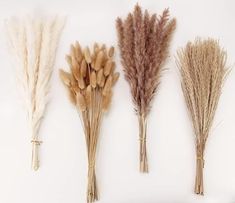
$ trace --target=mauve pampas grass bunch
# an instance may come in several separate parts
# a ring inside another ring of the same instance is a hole
[[[125,75],[125,78],[129,84],[136,112],[138,116],[139,122],[140,156],[140,172],[148,172],[148,168],[146,146],[146,139],[147,117],[151,108],[151,103],[160,83],[160,78],[164,63],[168,55],[169,46],[171,38],[176,26],[176,19],[169,20],[169,9],[165,9],[161,16],[157,16],[156,14],[150,15],[147,9],[143,14],[140,7],[136,5],[133,13],[129,13],[125,20],[117,19],[116,24],[118,34],[120,53],[121,51],[121,59]]]
[[[178,58],[177,63],[180,70],[182,79],[181,82],[184,95],[194,128],[196,149],[196,170],[195,193],[203,195],[203,176],[204,158],[204,154],[206,143],[212,124],[219,99],[224,79],[227,72],[226,63],[227,53],[219,47],[218,41],[211,39],[205,40],[197,39],[194,43],[189,42],[186,47],[178,51]]]
[[[68,91],[70,100],[76,107],[80,115],[86,140],[88,159],[88,177],[87,200],[88,203],[98,200],[95,169],[96,157],[96,150],[101,122],[103,115],[109,108],[111,101],[113,92],[112,90],[119,77],[119,73],[115,72],[115,64],[113,60],[114,51],[113,47],[107,49],[105,45],[101,46],[95,43],[92,54],[87,46],[84,50],[83,50],[77,41],[75,45],[71,45],[70,55],[65,56],[70,67],[70,73],[60,70],[60,76],[65,86]]]
[[[11,52],[15,58],[17,70],[17,78],[19,82],[19,86],[23,88],[23,94],[27,111],[32,145],[32,168],[36,171],[39,167],[39,162],[38,147],[41,143],[38,135],[41,123],[45,113],[47,102],[47,95],[49,91],[49,84],[53,68],[58,42],[64,23],[64,19],[56,17],[54,18],[27,18],[23,19],[11,18],[6,23],[7,33]]]

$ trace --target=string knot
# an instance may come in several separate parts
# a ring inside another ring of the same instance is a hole
[[[33,143],[37,145],[41,145],[42,143],[43,142],[35,139],[34,139],[30,141],[32,142],[30,143]]]
[[[203,165],[203,169],[204,167],[205,161],[203,157],[201,156],[197,156],[197,160],[198,160],[202,161]]]
[[[93,163],[89,163],[88,167],[90,168],[88,169],[91,169],[95,167],[95,164]]]
[[[146,142],[146,137],[142,138],[139,138],[139,141],[144,142]]]

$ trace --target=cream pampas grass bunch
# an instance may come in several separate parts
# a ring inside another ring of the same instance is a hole
[[[116,24],[118,35],[119,45],[121,56],[121,60],[126,79],[129,84],[136,112],[138,116],[139,124],[140,155],[140,172],[148,172],[148,168],[146,144],[146,140],[147,118],[151,109],[151,103],[158,89],[161,74],[164,67],[164,63],[167,57],[171,38],[176,26],[176,19],[169,20],[169,9],[165,9],[161,16],[157,16],[156,14],[150,15],[147,10],[143,13],[140,7],[136,5],[133,13],[129,13],[126,19],[122,20],[118,17]]]
[[[195,192],[197,194],[204,195],[203,182],[204,154],[207,140],[214,118],[222,88],[223,83],[228,70],[226,64],[227,54],[219,45],[218,41],[211,39],[204,40],[196,39],[195,42],[189,42],[186,47],[178,51],[177,65],[180,69],[181,75],[181,80],[182,88],[187,106],[190,114],[193,125],[195,135],[196,153],[196,169]]]
[[[105,45],[101,46],[95,43],[92,53],[88,47],[83,49],[77,41],[75,45],[71,45],[71,49],[70,54],[65,57],[70,67],[70,73],[60,70],[60,76],[62,81],[67,89],[70,100],[75,106],[80,116],[85,135],[88,158],[88,175],[87,198],[88,203],[98,200],[98,193],[95,169],[96,161],[96,151],[99,138],[99,134],[101,123],[104,113],[108,111],[112,98],[113,92],[113,88],[119,77],[119,73],[115,72],[115,62],[113,61],[114,49],[113,47],[107,49]]]
[[[47,97],[50,85],[50,80],[53,69],[57,46],[64,23],[64,19],[56,17],[54,18],[22,18],[24,19],[12,18],[6,21],[7,32],[11,54],[14,56],[17,73],[16,73],[19,84],[23,91],[23,99],[24,99],[27,112],[32,146],[32,169],[36,171],[39,167],[39,159],[38,148],[42,142],[39,138],[39,131],[42,120],[44,116],[47,104]]]

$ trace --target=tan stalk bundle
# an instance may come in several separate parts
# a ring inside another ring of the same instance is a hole
[[[116,24],[118,34],[122,63],[126,79],[130,86],[132,97],[139,122],[140,157],[140,172],[148,172],[148,168],[146,144],[147,117],[151,108],[151,103],[160,83],[160,78],[164,63],[168,55],[170,40],[176,26],[176,19],[169,20],[169,12],[167,8],[160,17],[156,16],[156,14],[150,15],[147,9],[143,14],[141,9],[137,4],[133,13],[129,13],[127,18],[123,21],[118,17]]]
[[[212,39],[204,40],[198,39],[193,43],[189,42],[186,47],[178,51],[178,57],[177,64],[180,69],[182,88],[184,95],[194,128],[196,149],[196,169],[195,192],[197,194],[204,195],[203,182],[204,154],[206,143],[213,121],[220,95],[224,79],[228,70],[226,66],[227,53],[219,46],[218,42]]]
[[[99,131],[103,115],[109,108],[112,97],[112,90],[119,77],[119,73],[115,72],[115,64],[113,60],[114,51],[113,47],[107,49],[105,45],[100,47],[97,43],[94,46],[92,54],[87,46],[84,50],[77,41],[75,45],[71,45],[71,52],[66,58],[70,66],[71,72],[70,74],[60,69],[60,76],[69,93],[70,100],[77,107],[82,119],[82,124],[84,128],[88,155],[88,179],[87,198],[87,202],[93,202],[98,200],[98,194],[96,182],[95,166],[96,158],[96,151],[99,135]]]

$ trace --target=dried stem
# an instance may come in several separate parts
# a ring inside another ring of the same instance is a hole
[[[33,140],[31,141],[32,143],[32,162],[31,160],[32,165],[32,169],[36,171],[37,169],[38,171],[39,165],[39,151],[40,141]]]
[[[89,203],[98,200],[98,192],[96,182],[95,167],[96,151],[99,134],[99,128],[101,120],[102,110],[101,106],[102,93],[100,88],[96,91],[93,90],[91,96],[91,102],[92,100],[91,109],[91,118],[90,123],[91,121],[90,133],[89,137],[90,141],[89,140],[88,163],[88,179],[87,198],[87,202]]]
[[[203,176],[204,160],[204,147],[203,145],[198,143],[196,149],[197,149],[196,152],[197,155],[196,160],[196,170],[195,187],[195,193],[198,194],[202,195],[204,194],[203,185]]]
[[[87,201],[88,203],[97,201],[98,199],[98,193],[96,179],[95,170],[94,166],[89,166],[88,173],[88,179],[87,196]]]
[[[145,116],[144,115],[140,115],[138,116],[139,120],[139,132],[140,148],[140,172],[147,173],[148,173],[148,166],[147,157],[146,140],[147,123]]]

